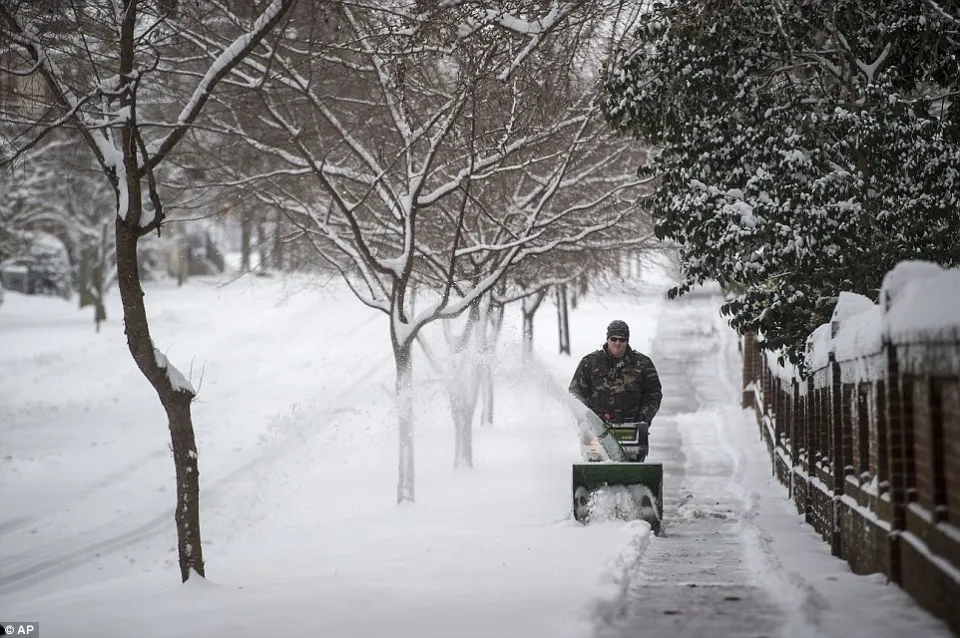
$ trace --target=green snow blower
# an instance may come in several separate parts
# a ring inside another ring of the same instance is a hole
[[[648,424],[640,423],[606,424],[590,411],[579,419],[581,434],[581,450],[584,462],[573,464],[572,480],[573,510],[575,519],[583,523],[609,519],[646,520],[655,534],[659,535],[661,530],[663,475],[662,463],[644,463],[648,448]]]

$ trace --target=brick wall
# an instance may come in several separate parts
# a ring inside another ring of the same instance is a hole
[[[960,484],[960,380],[954,379],[946,384],[943,390],[943,421],[945,472],[947,484],[953,486]],[[949,519],[956,525],[960,525],[960,489],[948,490],[947,498]]]
[[[784,369],[773,369],[757,347],[753,335],[745,335],[742,344],[745,407],[756,407],[763,437],[771,453],[775,476],[787,486],[800,514],[856,573],[883,573],[960,634],[960,386],[960,337],[953,343],[885,344],[882,351],[851,361],[836,361],[832,354],[825,368],[810,371],[804,379],[787,378]]]

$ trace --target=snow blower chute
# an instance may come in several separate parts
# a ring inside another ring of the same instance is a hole
[[[660,534],[662,513],[663,464],[644,462],[648,448],[648,425],[640,423],[606,424],[590,411],[580,417],[582,462],[573,464],[572,480],[573,510],[576,520],[585,523],[613,518],[647,520],[655,534]]]

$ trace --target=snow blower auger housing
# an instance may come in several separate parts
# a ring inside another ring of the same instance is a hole
[[[595,417],[581,422],[581,450],[585,462],[573,464],[572,481],[573,509],[575,519],[583,523],[604,518],[644,519],[650,524],[653,532],[659,535],[661,530],[663,477],[662,463],[644,463],[648,447],[648,425],[641,423],[605,424]]]

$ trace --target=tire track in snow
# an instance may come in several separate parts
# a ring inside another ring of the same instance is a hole
[[[25,552],[13,557],[5,557],[4,564],[0,569],[0,596],[29,587],[96,560],[107,554],[114,554],[128,547],[175,529],[174,506],[161,513],[132,528],[116,533],[116,520],[67,539],[55,541],[38,551]],[[258,468],[275,463],[303,444],[305,439],[303,430],[293,427],[283,432],[281,439],[256,456],[204,488],[201,493],[203,508],[213,504],[239,479]],[[384,368],[390,357],[382,356],[353,377],[341,391],[331,394],[336,400],[317,416],[316,422],[320,425],[308,434],[313,435],[328,421],[324,417],[331,417],[352,401],[359,390],[364,389],[362,382]],[[46,558],[38,560],[33,557],[38,553],[47,554]],[[81,540],[90,537],[99,539],[91,542]],[[70,547],[79,539],[83,543],[79,546]]]
[[[169,444],[139,455],[133,460],[113,470],[81,489],[70,498],[71,507],[81,509],[84,501],[131,478],[134,473],[145,465],[163,458],[170,458]],[[116,519],[85,530],[70,537],[48,541],[39,546],[39,550],[24,551],[3,557],[3,564],[0,568],[0,594],[5,591],[4,569],[20,571],[24,566],[35,564],[36,553],[48,553],[71,541],[75,544],[79,539],[94,538],[112,534],[116,526]],[[32,525],[45,523],[49,516],[56,516],[57,512],[41,516],[25,516],[0,522],[0,537],[11,536]],[[331,337],[338,344],[356,330],[364,328],[382,317],[378,314],[370,314],[356,324]],[[145,522],[136,529],[144,532],[163,524],[168,515],[164,514]],[[348,383],[347,388],[329,393],[335,397],[354,387]],[[123,546],[128,546],[148,537],[141,534]],[[242,466],[247,468],[263,457],[259,455]],[[227,336],[220,334],[219,343],[227,345]],[[210,489],[220,481],[217,480],[203,490]],[[83,547],[92,547],[95,543],[85,543]],[[337,355],[331,355],[330,360],[335,359]],[[233,474],[240,472],[239,467]],[[297,432],[302,440],[303,435]]]
[[[128,478],[145,464],[164,457],[170,458],[169,442],[161,447],[140,454],[133,460],[115,469],[78,491],[72,498],[71,502],[75,504],[96,494],[102,490],[119,484]],[[342,343],[353,333],[366,328],[376,321],[382,319],[382,314],[372,312],[356,324],[331,336],[331,342]],[[13,533],[33,523],[42,521],[44,516],[29,516],[0,522],[0,537]],[[213,336],[220,347],[230,347],[231,339],[235,338],[235,334],[228,333]],[[263,347],[253,340],[243,341],[245,347]],[[38,357],[30,356],[24,358],[32,360]],[[64,357],[57,356],[52,360],[59,360]],[[336,355],[331,355],[330,360],[336,359]],[[32,423],[25,427],[36,427]],[[157,409],[161,409],[158,403]]]
[[[29,525],[35,521],[35,519],[31,517],[19,517],[0,522],[0,537],[18,530]]]

